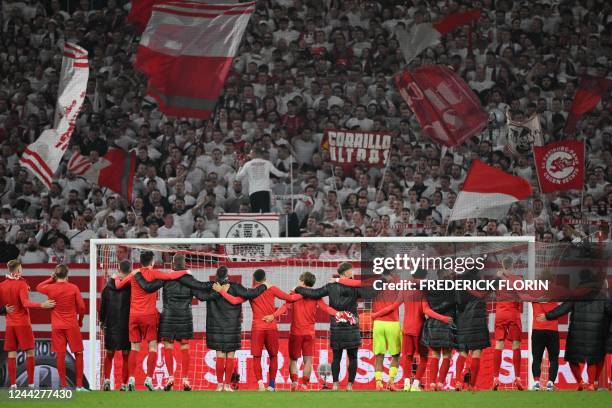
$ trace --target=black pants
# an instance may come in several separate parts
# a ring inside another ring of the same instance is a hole
[[[555,382],[558,373],[559,343],[559,335],[558,331],[548,330],[532,330],[532,353],[533,357],[532,368],[532,373],[535,378],[539,378],[541,374],[541,365],[545,348],[548,353],[549,365],[549,381]]]
[[[358,348],[354,348],[350,349],[346,349],[349,364],[348,369],[348,382],[353,383],[355,379],[357,370],[357,360]],[[343,353],[343,349],[333,349],[333,358],[331,367],[333,380],[335,382],[339,381],[340,368],[340,364],[342,357]]]
[[[271,197],[269,191],[259,191],[249,195],[251,210],[254,213],[270,213],[270,201]]]

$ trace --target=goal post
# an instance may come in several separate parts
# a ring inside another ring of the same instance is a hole
[[[278,284],[281,289],[287,291],[295,286],[300,271],[313,270],[317,276],[317,287],[325,284],[339,263],[349,261],[361,271],[370,267],[366,259],[374,254],[389,257],[396,253],[415,251],[425,248],[429,251],[439,246],[453,255],[477,255],[481,253],[495,253],[497,263],[505,253],[513,253],[514,257],[522,263],[523,276],[532,280],[536,273],[536,244],[534,236],[465,237],[314,237],[292,238],[195,238],[90,239],[90,274],[89,335],[90,339],[88,373],[92,389],[99,389],[101,385],[101,367],[103,347],[98,321],[99,294],[103,287],[105,280],[117,270],[119,256],[117,248],[126,248],[134,263],[138,262],[135,255],[142,250],[152,250],[161,263],[160,269],[170,269],[169,255],[181,251],[189,255],[188,268],[197,271],[197,280],[208,280],[218,265],[228,263],[242,274],[243,285],[250,287],[250,281],[243,280],[259,265],[264,265],[275,273],[269,276],[272,284]],[[531,369],[531,331],[532,321],[531,304],[527,303],[526,311],[523,315],[528,335],[527,348],[529,365],[523,374],[532,384]],[[317,323],[318,348],[320,348],[320,362],[331,362],[331,358],[326,360],[328,336],[324,331],[330,329],[323,324]],[[193,368],[204,378],[206,374],[205,360],[210,356],[203,351]],[[194,330],[201,330],[205,310],[204,306],[194,309]],[[346,248],[352,246],[353,250],[341,255],[333,252],[332,248]],[[365,337],[363,349],[371,347],[371,338]],[[317,248],[313,254],[299,252],[305,248]],[[361,370],[370,370],[365,362]],[[284,331],[289,326],[285,321]],[[313,368],[313,377],[318,369]],[[281,372],[280,377],[289,377]],[[248,320],[245,312],[244,323]],[[320,257],[307,257],[315,254]],[[199,342],[196,348],[202,347]]]

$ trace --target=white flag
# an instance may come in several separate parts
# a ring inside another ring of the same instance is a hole
[[[65,43],[54,122],[54,128],[45,130],[35,142],[26,147],[19,163],[28,169],[48,187],[50,187],[55,173],[67,148],[75,126],[75,122],[84,101],[89,73],[88,54],[86,50],[72,43]]]
[[[541,125],[538,113],[536,113],[524,121],[517,121],[510,119],[509,111],[506,113],[508,130],[507,137],[508,143],[513,150],[519,153],[524,154],[528,153],[532,148],[532,146],[542,146],[544,145]]]
[[[407,65],[424,50],[427,48],[435,46],[439,41],[442,34],[434,28],[431,23],[422,23],[412,27],[409,33],[400,26],[395,28],[395,35],[400,45],[401,50]]]

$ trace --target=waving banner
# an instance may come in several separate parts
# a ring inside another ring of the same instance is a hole
[[[20,164],[31,171],[39,180],[49,188],[52,183],[53,177],[68,146],[70,139],[75,127],[75,123],[86,94],[86,90],[89,73],[88,52],[75,44],[65,43],[64,50],[54,123],[54,128],[45,130],[37,140],[26,148],[20,160]]]
[[[374,132],[361,132],[334,130],[327,130],[325,133],[321,143],[321,149],[329,151],[331,163],[343,165],[349,164],[354,165],[359,164],[374,167],[383,167],[386,165],[392,138],[390,134]]]
[[[573,189],[582,190],[584,181],[584,169],[585,165],[584,158],[585,146],[583,141],[577,141],[563,141],[555,143],[551,143],[541,147],[534,147],[534,156],[538,179],[540,187],[542,193],[546,193]]]
[[[533,146],[543,146],[543,138],[540,120],[538,114],[535,114],[525,120],[521,121],[511,119],[508,111],[507,114],[508,142],[513,150],[522,154],[528,153]]]
[[[405,70],[396,76],[395,80],[401,95],[415,114],[423,132],[436,142],[448,147],[456,146],[471,137],[481,132],[488,123],[488,115],[482,108],[478,99],[460,76],[450,69],[444,66],[423,65],[412,70]]]

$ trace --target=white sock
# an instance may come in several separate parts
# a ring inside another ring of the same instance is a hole
[[[412,383],[412,387],[418,387],[420,385],[420,381],[418,379],[414,379]]]

